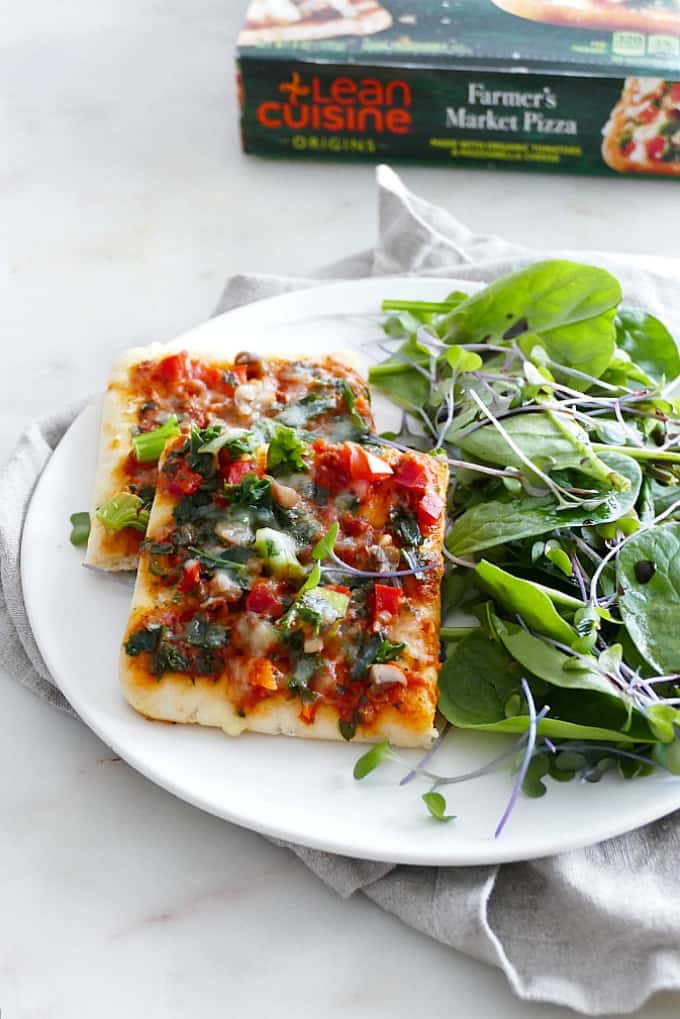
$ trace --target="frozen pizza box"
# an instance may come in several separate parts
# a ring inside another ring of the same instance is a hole
[[[251,0],[237,49],[243,143],[246,151],[263,155],[368,159],[406,159],[458,165],[509,167],[585,173],[680,176],[680,0]]]

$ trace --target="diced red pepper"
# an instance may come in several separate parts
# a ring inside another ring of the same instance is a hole
[[[255,473],[255,466],[252,460],[241,460],[230,464],[226,472],[226,479],[229,484],[235,485],[240,484],[244,477],[250,473]]]
[[[670,94],[670,100],[674,103],[680,104],[680,83],[677,82],[672,84]]]
[[[176,495],[190,495],[196,492],[200,488],[203,481],[203,476],[182,463],[175,472],[169,475],[169,479],[167,484],[170,491]]]
[[[646,151],[649,158],[653,160],[661,160],[666,150],[667,143],[665,137],[659,136],[649,140],[646,144]]]
[[[222,381],[223,372],[216,368],[199,361],[191,361],[191,374],[193,378],[198,379],[205,384],[208,388],[217,389]]]
[[[351,589],[343,585],[332,584],[328,584],[324,586],[328,589],[347,596],[351,596]]]
[[[350,474],[353,480],[372,481],[382,480],[392,475],[393,471],[389,463],[355,443],[347,443]]]
[[[426,471],[422,464],[413,459],[408,459],[399,464],[396,470],[394,479],[396,484],[403,488],[416,492],[425,492],[427,486],[428,480]]]
[[[397,587],[375,583],[374,586],[374,595],[373,602],[374,616],[378,617],[384,614],[394,616],[398,614],[402,599],[402,590]]]
[[[180,590],[184,593],[189,593],[197,587],[200,581],[200,563],[196,560],[190,560],[185,564],[183,574],[179,584]]]
[[[431,526],[437,523],[441,517],[444,507],[444,500],[435,492],[428,492],[423,497],[418,504],[416,511],[419,523],[424,526]]]
[[[638,123],[645,124],[652,122],[659,114],[660,108],[654,105],[650,105],[638,113],[635,118]]]
[[[187,372],[187,356],[185,352],[179,352],[181,353],[169,356],[160,361],[157,367],[157,372],[158,376],[162,382],[169,386],[177,384],[181,378],[185,376]]]
[[[277,618],[281,616],[284,607],[282,602],[272,590],[266,582],[257,582],[253,587],[247,596],[245,604],[247,610],[259,614],[268,616],[271,618]]]

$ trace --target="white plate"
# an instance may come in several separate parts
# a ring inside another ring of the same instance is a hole
[[[386,765],[359,784],[352,779],[353,763],[366,747],[245,734],[233,740],[218,731],[148,722],[125,703],[117,683],[117,657],[131,590],[114,577],[92,573],[82,567],[82,552],[69,545],[68,515],[88,506],[95,465],[99,412],[98,400],[85,409],[63,439],[42,476],[32,500],[23,535],[22,572],[25,599],[37,642],[53,677],[81,717],[110,747],[139,771],[175,795],[228,820],[271,836],[346,855],[393,862],[430,865],[470,865],[527,859],[584,846],[627,831],[680,808],[680,782],[662,774],[627,782],[610,775],[598,784],[549,782],[549,793],[541,800],[521,799],[500,840],[492,836],[513,784],[506,770],[447,790],[449,809],[459,819],[443,826],[429,817],[419,797],[428,787],[419,781],[399,788],[402,772],[395,764]],[[268,354],[322,353],[354,346],[378,335],[378,313],[383,297],[438,299],[457,286],[454,280],[380,279],[330,285],[265,301],[214,319],[175,341],[169,350],[216,344],[230,353],[247,347]],[[448,774],[468,770],[496,755],[505,742],[499,737],[459,732],[449,737],[437,760],[437,770]],[[380,425],[385,426],[385,407],[375,401]],[[109,367],[102,364],[102,383]]]

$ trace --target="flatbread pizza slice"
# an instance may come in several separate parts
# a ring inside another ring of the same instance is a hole
[[[256,429],[236,439],[229,430],[198,430],[170,441],[161,461],[157,492],[144,542],[131,612],[121,651],[120,674],[123,693],[132,706],[148,718],[218,727],[231,736],[247,731],[322,739],[390,740],[398,746],[427,746],[433,740],[439,666],[440,589],[448,467],[445,458],[349,441],[338,443],[278,424],[262,446]]]
[[[352,354],[300,359],[266,358],[244,352],[229,358],[210,352],[169,351],[159,344],[127,351],[114,365],[104,401],[86,564],[107,570],[134,570],[154,497],[158,460],[169,437],[188,432],[193,424],[201,428],[215,423],[236,428],[248,428],[255,419],[267,417],[347,438],[357,422],[373,427],[368,389],[356,371]]]
[[[274,42],[315,40],[345,35],[367,35],[386,30],[392,26],[392,15],[378,0],[252,0],[247,12],[245,25],[239,37],[239,46],[251,46]]]
[[[509,13],[532,20],[549,24],[613,31],[624,31],[655,32],[675,34],[680,33],[680,0],[492,0],[496,5]]]
[[[613,169],[619,172],[680,176],[680,83],[656,78],[631,78],[626,80],[622,95],[603,131],[603,159]]]

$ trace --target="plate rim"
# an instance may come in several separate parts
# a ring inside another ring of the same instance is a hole
[[[36,613],[32,595],[31,556],[25,537],[35,528],[40,511],[40,494],[58,467],[57,452],[85,416],[94,413],[102,398],[99,392],[80,410],[52,452],[33,490],[22,527],[20,550],[20,574],[25,607],[35,642],[55,683],[84,723],[108,746],[138,772],[167,792],[201,810],[267,837],[346,857],[395,864],[427,866],[479,866],[531,860],[582,848],[631,832],[680,808],[680,781],[675,796],[667,796],[661,805],[652,797],[625,822],[620,822],[621,813],[606,814],[599,824],[590,824],[587,834],[580,832],[567,839],[561,837],[559,844],[550,843],[548,836],[536,847],[513,848],[509,840],[466,841],[463,851],[453,843],[443,845],[432,839],[432,852],[407,850],[402,853],[392,853],[351,845],[351,838],[344,844],[336,838],[312,837],[287,830],[280,824],[271,824],[238,810],[231,810],[174,781],[141,757],[134,748],[122,743],[94,718],[87,702],[53,666],[51,650],[39,626],[35,626]],[[258,313],[292,307],[311,292],[344,292],[348,288],[369,291],[396,282],[400,287],[414,289],[434,283],[442,287],[475,284],[446,276],[392,276],[328,282],[263,299],[222,313],[181,333],[163,345],[169,348],[197,346],[228,318],[231,326]],[[256,327],[270,329],[274,323]]]

